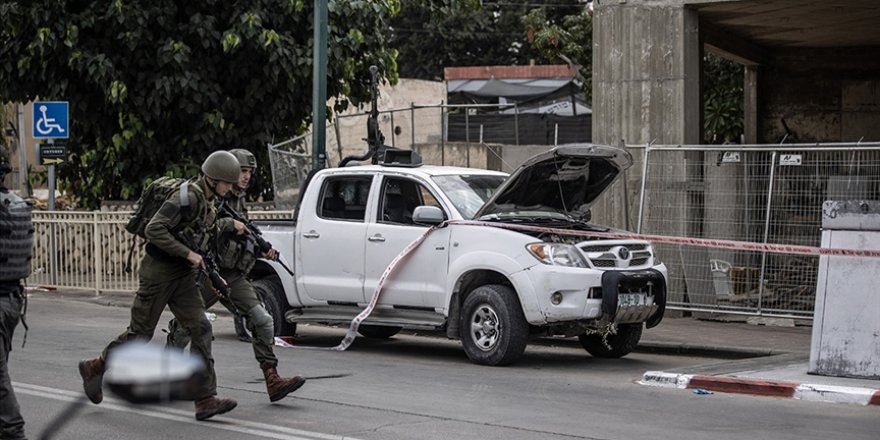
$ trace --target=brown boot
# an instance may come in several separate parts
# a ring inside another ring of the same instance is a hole
[[[232,410],[237,406],[237,402],[233,399],[221,398],[215,396],[211,396],[195,402],[195,408],[196,412],[195,417],[199,421],[208,419],[216,415],[222,414]]]
[[[305,378],[297,375],[292,378],[286,379],[279,376],[275,367],[267,367],[263,369],[268,394],[270,398],[270,402],[275,402],[282,399],[292,392],[300,388],[305,382]]]
[[[105,369],[105,362],[103,358],[98,357],[93,359],[85,360],[80,361],[78,365],[80,374],[83,380],[83,385],[85,393],[91,402],[95,404],[101,403],[103,399],[102,386],[103,377]]]

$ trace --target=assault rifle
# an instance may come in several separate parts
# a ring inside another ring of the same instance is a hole
[[[196,276],[196,284],[200,290],[204,287],[205,280],[209,279],[213,288],[218,294],[218,301],[235,315],[238,315],[235,308],[230,299],[230,292],[227,283],[219,274],[219,268],[211,252],[202,252],[193,244],[192,240],[182,233],[177,233],[176,238],[192,251],[202,256],[202,265],[198,268],[198,272]]]
[[[257,246],[262,254],[266,253],[274,247],[262,237],[262,232],[254,223],[233,209],[224,199],[221,203],[218,209],[219,213],[224,214],[235,220],[243,223],[249,232],[248,237],[256,242]],[[294,272],[285,264],[280,253],[279,252],[277,262],[292,276],[294,276]]]

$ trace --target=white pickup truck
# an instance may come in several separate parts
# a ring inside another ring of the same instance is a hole
[[[294,221],[256,221],[265,236],[292,266],[295,277],[275,262],[260,260],[250,276],[275,320],[277,334],[292,335],[298,322],[337,324],[350,322],[369,302],[388,264],[427,229],[444,221],[452,222],[434,230],[399,266],[385,284],[375,309],[358,330],[364,337],[389,338],[404,328],[442,330],[449,338],[460,339],[470,361],[482,365],[506,365],[521,357],[530,337],[557,335],[576,337],[590,354],[600,357],[621,357],[635,349],[645,324],[649,328],[659,324],[665,309],[667,269],[658,260],[650,243],[642,240],[598,239],[588,233],[610,229],[588,223],[591,203],[633,162],[629,152],[608,146],[583,144],[560,146],[530,159],[511,175],[479,169],[400,163],[321,169],[304,188]],[[467,224],[466,220],[479,220],[481,224]]]

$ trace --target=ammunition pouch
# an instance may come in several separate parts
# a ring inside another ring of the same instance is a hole
[[[218,242],[217,257],[218,265],[224,269],[235,269],[247,274],[255,263],[258,256],[258,249],[254,240],[247,235],[243,236],[239,236],[234,234],[223,234]]]

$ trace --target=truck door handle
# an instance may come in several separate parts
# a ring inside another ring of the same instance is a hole
[[[313,230],[311,230],[311,231],[303,233],[303,237],[306,238],[319,238],[320,236],[320,234]]]
[[[384,242],[386,241],[384,237],[379,234],[376,234],[376,235],[369,237],[368,236],[368,241],[373,242]]]

